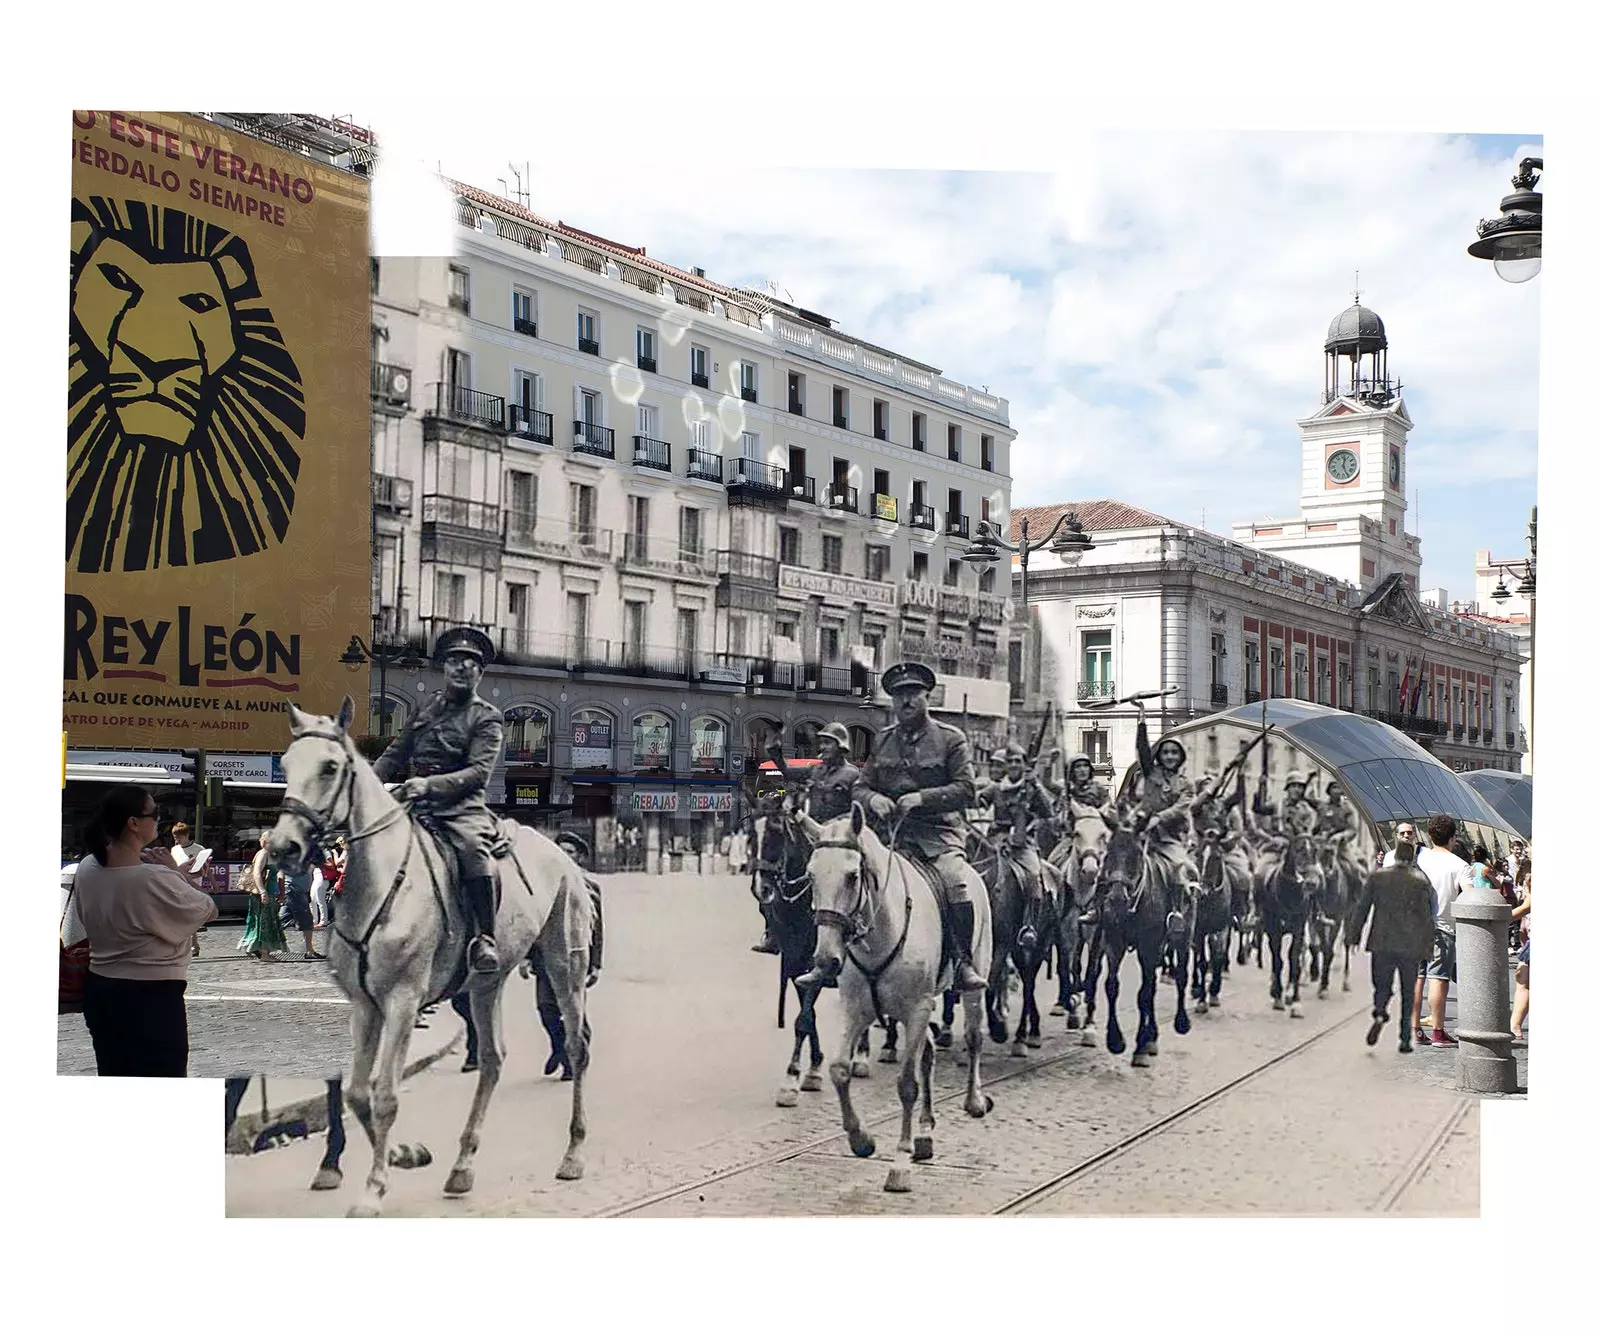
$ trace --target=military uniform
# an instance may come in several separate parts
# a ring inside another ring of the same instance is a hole
[[[1014,858],[1023,873],[1023,885],[1027,898],[1024,921],[1019,932],[1019,942],[1026,948],[1032,948],[1036,942],[1037,920],[1043,894],[1043,871],[1031,826],[1035,820],[1049,819],[1053,813],[1053,805],[1040,779],[1031,773],[1026,773],[1019,779],[1003,778],[992,786],[990,794],[994,810],[994,831],[1001,836],[1002,849]],[[1014,757],[1026,757],[1018,746],[1013,753]]]
[[[1182,758],[1176,771],[1169,771],[1157,762],[1150,748],[1145,724],[1141,719],[1137,734],[1140,770],[1135,807],[1146,817],[1148,833],[1146,851],[1164,879],[1169,908],[1175,893],[1195,884],[1199,877],[1191,853],[1192,825],[1188,804],[1195,792],[1195,783],[1182,773]],[[1161,738],[1157,746],[1174,743],[1184,755],[1182,744],[1170,738]]]
[[[374,764],[375,773],[386,783],[419,778],[425,787],[416,804],[454,855],[465,905],[474,929],[474,970],[497,971],[499,964],[493,938],[495,907],[493,888],[495,873],[491,848],[499,836],[498,824],[486,805],[484,791],[503,749],[503,719],[499,709],[475,693],[460,701],[452,700],[448,691],[439,691],[424,705]],[[437,662],[460,655],[477,659],[480,668],[493,656],[492,642],[482,632],[461,627],[441,635],[434,651]]]
[[[830,768],[825,762],[815,770],[808,791],[808,811],[813,819],[822,822],[850,813],[856,787],[861,771],[845,759]]]

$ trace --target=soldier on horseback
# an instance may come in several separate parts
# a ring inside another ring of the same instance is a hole
[[[995,814],[993,828],[1004,850],[1012,857],[1019,871],[1025,898],[1024,918],[1018,934],[1018,943],[1026,950],[1037,945],[1037,926],[1043,898],[1043,873],[1032,827],[1034,821],[1049,819],[1053,813],[1051,801],[1040,779],[1028,770],[1027,753],[1020,744],[1012,744],[1006,751],[1006,776],[989,791]]]
[[[821,763],[811,779],[808,791],[808,811],[815,820],[823,822],[850,813],[854,789],[860,777],[860,770],[848,760],[849,735],[844,725],[836,721],[825,725],[818,734]]]
[[[423,706],[373,766],[383,782],[401,781],[399,794],[436,832],[455,857],[462,899],[472,935],[467,957],[474,972],[495,972],[501,966],[493,935],[496,911],[492,849],[500,834],[483,793],[503,747],[503,720],[499,709],[477,694],[477,687],[495,650],[487,634],[462,626],[439,635],[433,659],[442,664],[446,685]]]
[[[975,919],[972,895],[985,892],[981,881],[965,856],[960,816],[974,801],[973,769],[966,737],[959,729],[928,717],[928,694],[937,683],[933,670],[920,663],[898,663],[883,673],[883,687],[893,699],[896,721],[882,731],[876,751],[862,766],[854,794],[880,822],[900,821],[895,845],[929,863],[940,889],[956,957],[956,988],[964,992],[983,991],[986,983],[971,964]]]
[[[752,947],[752,951],[775,955],[781,954],[781,946],[772,920],[772,895],[761,872],[764,867],[761,843],[761,830],[766,826],[763,822],[777,817],[782,807],[782,798],[777,792],[765,791],[758,795],[756,817],[751,822],[751,858],[754,889],[763,920],[763,932],[761,940]],[[781,755],[781,742],[774,742],[769,748],[769,754],[774,746]]]
[[[1192,838],[1191,808],[1203,792],[1183,772],[1187,752],[1180,742],[1169,736],[1161,739],[1152,753],[1141,703],[1136,738],[1139,767],[1133,831],[1148,831],[1145,849],[1163,881],[1169,935],[1182,930],[1187,914],[1182,904],[1194,901],[1199,876],[1190,849]]]

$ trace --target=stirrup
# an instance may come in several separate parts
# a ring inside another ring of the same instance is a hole
[[[472,971],[480,973],[490,973],[498,971],[500,967],[500,961],[496,945],[492,937],[485,933],[474,937],[468,947],[469,966]]]

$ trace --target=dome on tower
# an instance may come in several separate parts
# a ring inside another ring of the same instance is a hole
[[[1387,338],[1382,320],[1374,311],[1360,305],[1358,301],[1333,319],[1324,346],[1325,352],[1349,356],[1356,356],[1387,349]]]

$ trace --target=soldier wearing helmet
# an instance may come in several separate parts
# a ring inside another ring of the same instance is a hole
[[[990,791],[994,812],[994,831],[1003,836],[1003,846],[1017,863],[1025,893],[1024,919],[1018,934],[1018,943],[1026,950],[1037,945],[1037,926],[1043,897],[1043,874],[1032,827],[1036,821],[1049,819],[1053,812],[1052,802],[1040,779],[1028,770],[1027,751],[1015,742],[1006,749],[1006,774]]]
[[[1137,775],[1135,829],[1148,829],[1146,850],[1164,883],[1169,938],[1176,937],[1182,930],[1198,888],[1198,874],[1190,848],[1192,841],[1191,808],[1207,793],[1183,773],[1186,748],[1172,736],[1163,736],[1151,750],[1143,706],[1140,702],[1136,739],[1139,766]]]
[[[811,780],[808,793],[808,810],[813,819],[824,822],[850,812],[854,788],[860,776],[858,768],[849,762],[848,755],[850,742],[848,731],[842,723],[835,721],[824,726],[819,733],[820,764]]]
[[[494,870],[491,848],[499,836],[498,826],[487,806],[483,792],[503,748],[503,719],[499,710],[476,693],[486,665],[495,655],[489,636],[470,627],[457,627],[439,635],[433,659],[443,667],[446,685],[418,710],[399,737],[380,755],[373,768],[383,782],[401,782],[399,796],[427,818],[454,855],[463,904],[472,934],[468,955],[471,968],[478,972],[496,972],[501,965],[493,934],[495,919]]]

